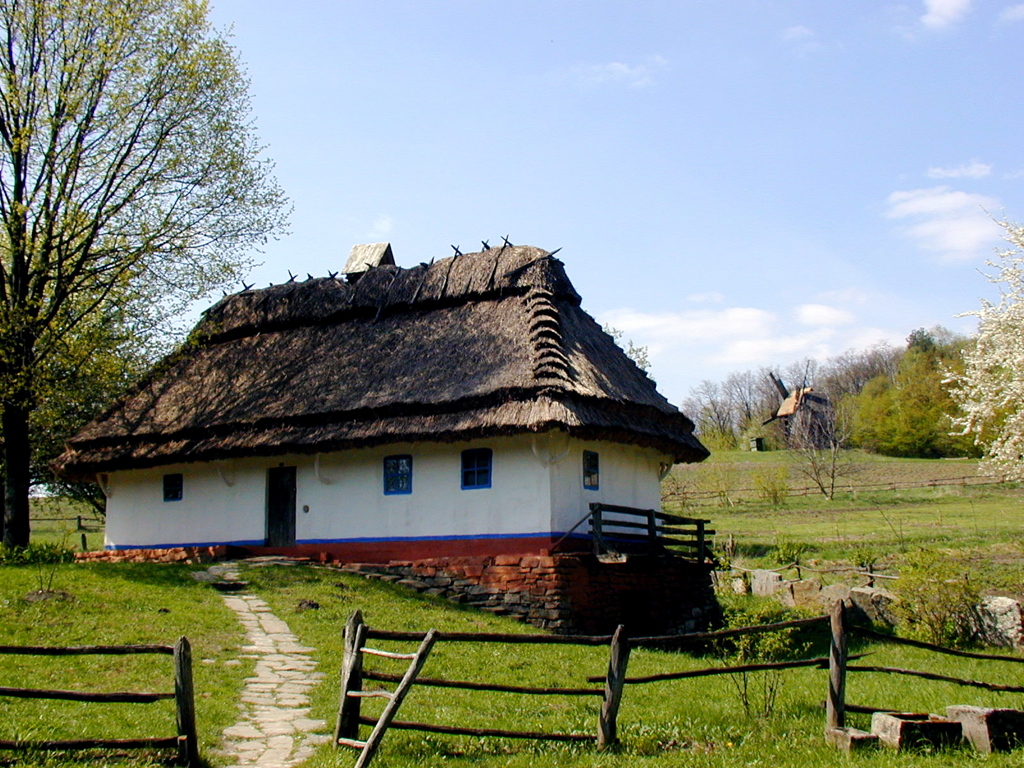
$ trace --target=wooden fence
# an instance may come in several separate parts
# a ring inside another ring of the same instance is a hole
[[[610,647],[607,675],[587,677],[587,684],[604,684],[603,688],[543,688],[429,678],[416,678],[415,685],[489,692],[506,692],[538,696],[591,696],[603,698],[595,734],[542,733],[410,722],[392,721],[389,727],[444,734],[548,740],[596,742],[600,748],[617,742],[617,716],[626,686],[733,674],[815,667],[828,672],[825,731],[845,727],[845,712],[895,711],[846,704],[846,676],[850,673],[869,672],[911,676],[1001,692],[1024,693],[1024,686],[996,684],[907,669],[850,664],[862,657],[849,655],[846,643],[851,632],[869,639],[906,645],[964,658],[1024,663],[1024,658],[968,652],[876,632],[868,628],[849,624],[843,602],[837,602],[830,614],[769,624],[682,635],[629,637],[621,625],[612,636],[566,636],[477,633],[444,633],[432,630],[432,641],[519,644],[569,644]],[[643,646],[669,650],[705,648],[711,643],[735,637],[828,625],[830,633],[829,655],[795,660],[712,667],[629,677],[627,670],[631,647]],[[362,691],[363,681],[399,682],[403,676],[362,669],[359,647],[367,639],[422,641],[423,633],[390,631],[368,628],[357,611],[347,625],[343,682],[334,743],[349,743],[357,737],[359,725],[373,725],[378,721],[359,715],[359,698],[349,698],[349,691]],[[405,658],[400,654],[390,654],[395,658]]]
[[[53,741],[22,741],[0,740],[0,749],[76,750],[101,748],[122,749],[176,749],[180,761],[191,768],[199,765],[190,643],[183,636],[172,646],[164,645],[90,646],[65,647],[0,646],[0,654],[43,656],[116,655],[159,654],[172,656],[174,669],[174,692],[100,692],[0,687],[0,697],[49,699],[96,703],[135,703],[142,704],[173,699],[176,703],[177,736],[130,739],[88,739]]]
[[[849,634],[856,634],[869,639],[924,649],[937,653],[970,659],[1024,664],[1024,658],[971,652],[953,649],[921,641],[880,633],[869,628],[849,623],[843,602],[836,602],[829,617],[831,631],[828,696],[826,700],[826,730],[844,728],[846,711],[869,713],[877,711],[898,712],[900,708],[884,708],[849,705],[846,701],[846,678],[849,673],[881,673],[944,682],[996,692],[1013,693],[1024,693],[1024,686],[991,683],[922,671],[890,667],[859,665],[851,665],[847,650]]]
[[[716,506],[731,505],[737,502],[759,500],[764,493],[762,489],[748,487],[700,489],[684,484],[681,489],[665,493],[662,500],[667,504],[674,504],[682,507],[697,506]],[[837,492],[861,493],[875,491],[886,491],[909,490],[921,488],[964,487],[1002,484],[1006,481],[1002,478],[972,475],[960,477],[899,482],[893,481],[874,483],[846,483],[836,488]],[[822,493],[818,486],[790,486],[785,491],[786,497],[818,496]]]
[[[631,552],[658,553],[668,553],[694,560],[701,563],[713,558],[707,538],[716,532],[706,527],[710,520],[679,516],[651,509],[644,510],[623,506],[600,503],[590,503],[588,516],[594,552],[598,556]]]

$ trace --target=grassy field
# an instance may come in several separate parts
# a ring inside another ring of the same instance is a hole
[[[786,671],[771,716],[757,714],[764,676],[751,676],[753,713],[745,710],[734,679],[728,676],[627,687],[619,719],[622,747],[602,754],[592,746],[439,736],[403,731],[390,732],[375,766],[653,766],[833,766],[838,756],[823,743],[825,671]],[[997,564],[1000,584],[1020,590],[1024,507],[1018,489],[1000,486],[952,487],[869,492],[847,491],[831,501],[806,495],[772,505],[756,498],[683,509],[713,520],[720,544],[732,533],[737,564],[771,567],[796,542],[805,548],[802,563],[823,565],[872,561],[897,571],[903,553],[925,546]],[[194,644],[202,750],[212,766],[223,764],[215,749],[221,729],[235,721],[237,696],[253,662],[240,656],[241,631],[217,592],[191,578],[188,565],[59,565],[52,588],[69,592],[74,599],[30,604],[23,600],[49,572],[29,566],[0,566],[0,644],[167,643],[186,633]],[[359,608],[373,627],[403,630],[534,632],[507,619],[329,569],[311,566],[247,568],[244,577],[306,644],[313,647],[327,679],[314,691],[313,716],[334,722],[344,621]],[[424,688],[414,688],[400,718],[448,724],[593,734],[600,698],[537,697]],[[565,646],[440,645],[429,660],[423,675],[521,685],[584,687],[587,676],[605,673],[608,649]],[[0,699],[0,739],[83,735],[162,735],[174,732],[171,705],[80,705]],[[110,662],[33,660],[4,665],[0,685],[165,690],[170,680],[170,664],[160,656],[145,663],[119,657]],[[1024,695],[988,693],[947,684],[861,673],[848,680],[848,701],[860,705],[939,713],[950,703],[1024,708]],[[929,670],[947,675],[1023,685],[1024,665],[956,659],[886,644],[855,644],[851,651],[872,653],[869,664]],[[939,755],[881,753],[854,758],[867,766],[1020,765],[1020,754],[984,757],[956,750]],[[957,478],[976,470],[971,462],[866,461],[874,478]],[[712,651],[702,656],[635,649],[630,662],[630,676],[713,666],[723,663]],[[728,472],[738,485],[751,482],[752,467],[770,467],[784,460],[777,454],[717,455],[712,464],[685,472]],[[62,756],[0,754],[0,764],[66,766],[82,762]],[[325,746],[307,763],[312,768],[352,765],[354,753]],[[827,639],[818,631],[789,639],[791,654],[822,655]],[[749,598],[729,598],[732,605],[748,612],[772,607]],[[40,538],[57,539],[66,534],[39,521]],[[102,757],[106,765],[139,765],[135,757]],[[372,667],[396,672],[396,662],[373,660]],[[320,610],[298,610],[301,600],[316,600]],[[377,646],[409,651],[409,644],[375,642]],[[852,715],[850,724],[867,727],[867,716]]]

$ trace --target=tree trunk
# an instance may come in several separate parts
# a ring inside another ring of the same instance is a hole
[[[28,545],[30,536],[29,509],[30,468],[29,409],[23,405],[7,403],[3,407],[2,422],[4,446],[4,510],[3,543],[9,547],[23,547]]]

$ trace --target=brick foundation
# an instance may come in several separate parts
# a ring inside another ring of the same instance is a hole
[[[346,570],[379,577],[412,588],[513,617],[530,624],[564,634],[607,634],[623,623],[631,635],[668,634],[704,629],[719,614],[712,587],[710,567],[672,557],[634,556],[623,562],[601,562],[591,553],[547,556],[500,555],[489,557],[446,557],[409,561],[395,561],[385,564],[352,564]]]

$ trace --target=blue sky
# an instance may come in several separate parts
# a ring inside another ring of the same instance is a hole
[[[232,40],[250,75],[253,119],[292,203],[291,234],[266,246],[251,277],[262,284],[287,280],[287,272],[320,275],[342,268],[352,244],[388,240],[402,266],[478,249],[482,239],[557,249],[589,312],[651,350],[652,374],[671,401],[678,403],[703,379],[719,380],[732,371],[835,355],[882,341],[900,344],[912,329],[940,324],[963,333],[973,331],[973,321],[955,316],[996,295],[981,273],[1001,241],[997,219],[1024,220],[1024,3],[975,0],[680,0],[637,3],[473,0],[429,1],[212,0],[212,19],[219,28],[232,27]]]

